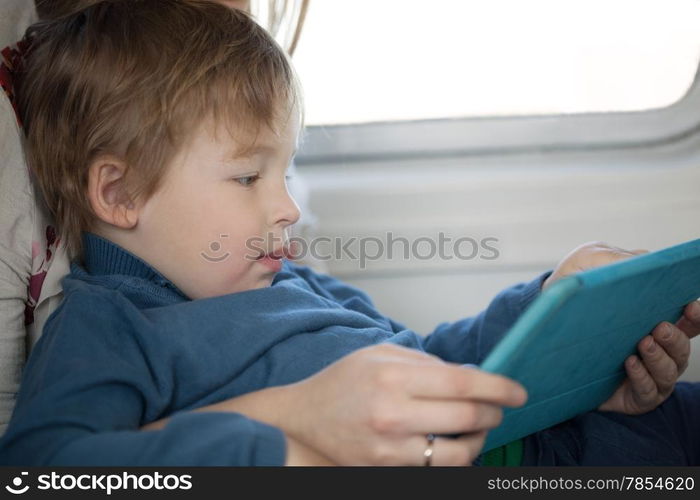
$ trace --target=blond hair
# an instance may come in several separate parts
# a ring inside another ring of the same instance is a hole
[[[33,43],[19,87],[19,109],[26,133],[26,156],[70,257],[82,259],[82,232],[91,229],[95,217],[87,197],[89,165],[100,155],[116,155],[128,165],[125,175],[131,199],[148,199],[159,187],[168,163],[199,123],[211,117],[235,136],[240,132],[254,139],[245,146],[253,147],[262,126],[274,130],[280,119],[304,108],[299,83],[285,52],[248,14],[204,0],[105,0],[73,14],[35,25],[27,32]]]

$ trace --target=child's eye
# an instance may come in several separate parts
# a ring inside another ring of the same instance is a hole
[[[256,175],[252,175],[231,179],[233,180],[241,185],[245,187],[249,187],[253,185],[260,178],[259,175],[255,174]]]

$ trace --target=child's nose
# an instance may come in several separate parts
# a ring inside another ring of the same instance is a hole
[[[300,211],[299,207],[289,192],[286,187],[285,187],[280,195],[276,197],[277,203],[273,206],[271,225],[276,226],[280,225],[285,227],[296,223],[300,217]]]

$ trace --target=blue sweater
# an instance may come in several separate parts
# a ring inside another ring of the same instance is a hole
[[[378,312],[366,294],[331,277],[315,273],[311,269],[286,262],[270,287],[192,301],[148,263],[117,245],[92,233],[84,233],[84,266],[72,261],[70,274],[62,280],[64,299],[45,324],[44,331],[28,359],[12,419],[0,443],[0,465],[283,465],[286,452],[284,434],[278,429],[236,413],[187,411],[270,386],[288,384],[306,378],[350,352],[376,343],[391,342],[432,353],[449,362],[478,364],[536,296],[547,273],[502,292],[476,317],[439,325],[431,335],[423,337]],[[171,414],[172,418],[162,430],[143,432],[138,427]]]

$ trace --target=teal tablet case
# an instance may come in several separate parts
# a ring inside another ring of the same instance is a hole
[[[700,297],[700,239],[562,278],[543,291],[482,363],[481,368],[486,371],[501,374],[519,381],[528,390],[528,401],[524,407],[504,410],[504,418],[500,426],[489,432],[483,451],[489,450],[594,409],[607,400],[625,377],[624,360],[636,351],[636,344],[662,321],[674,323],[680,318],[686,305]]]

